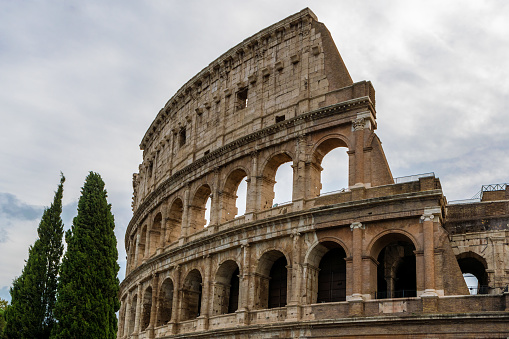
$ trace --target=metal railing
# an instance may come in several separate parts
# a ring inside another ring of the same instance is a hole
[[[435,177],[435,176],[434,172],[427,172],[429,173],[425,173],[419,174],[406,176],[393,178],[396,184],[410,182],[414,181],[418,181],[420,178],[429,177]]]
[[[320,196],[332,195],[333,194],[339,193],[343,193],[349,190],[347,188],[343,188],[339,190],[330,191],[322,193],[320,193]]]

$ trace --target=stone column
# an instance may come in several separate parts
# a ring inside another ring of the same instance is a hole
[[[249,296],[251,292],[249,288],[250,284],[250,246],[248,242],[244,240],[241,245],[242,253],[242,263],[239,269],[239,308],[236,312],[237,324],[240,325],[249,325]]]
[[[295,321],[301,319],[301,307],[302,301],[300,297],[302,295],[301,290],[302,283],[303,277],[302,271],[301,256],[301,234],[295,231],[291,235],[293,241],[292,262],[291,277],[289,295],[290,297],[289,302],[287,306],[287,321]]]
[[[133,334],[138,334],[141,320],[140,319],[141,309],[143,302],[142,295],[141,297],[142,291],[142,286],[140,283],[137,288],[137,299],[136,312],[135,319],[131,320],[136,322],[134,327]]]
[[[139,252],[140,252],[139,248],[141,237],[140,233],[138,231],[136,235],[135,248],[135,256],[134,261],[132,266],[131,271],[138,265],[139,256]]]
[[[434,221],[436,212],[440,213],[440,208],[437,209],[425,209],[424,213],[421,217],[424,247],[423,256],[424,254],[424,273],[425,271],[424,284],[425,290],[422,296],[437,296],[435,288],[435,275],[434,252]]]
[[[362,294],[362,229],[365,227],[359,222],[355,222],[350,225],[352,232],[352,294],[349,298],[347,297],[349,304],[349,316],[360,316],[364,315],[364,302]]]
[[[355,185],[362,184],[364,183],[364,134],[365,118],[358,118],[352,121],[352,126],[355,143]]]
[[[220,208],[219,190],[220,184],[220,171],[217,167],[215,170],[214,168],[214,186],[215,187],[211,188],[212,192],[211,197],[211,206],[210,219],[211,219],[208,226],[218,225],[220,222],[220,212],[219,214]],[[214,226],[210,229],[214,230]]]
[[[298,204],[297,208],[303,208],[303,200],[305,199],[308,192],[306,183],[306,166],[305,162],[306,158],[306,139],[305,135],[300,135],[296,140],[296,159],[292,165],[294,178],[293,179],[293,186],[292,201]]]
[[[208,323],[211,294],[211,272],[212,258],[208,254],[205,259],[205,269],[204,276],[202,282],[202,296],[200,310],[200,315],[197,319],[197,331],[204,331],[208,329]]]
[[[145,242],[144,261],[145,259],[146,261],[150,254],[150,235],[152,231],[153,221],[153,217],[151,213],[147,216],[147,218],[148,222],[146,234]]]
[[[180,281],[181,269],[180,265],[176,265],[174,269],[174,285],[172,305],[172,309],[171,318],[169,323],[170,327],[170,334],[176,334],[178,329],[177,325],[179,318],[179,304],[181,296],[181,285]]]
[[[151,302],[150,321],[148,328],[148,333],[149,339],[155,338],[154,337],[154,328],[156,324],[157,311],[158,307],[158,296],[159,292],[158,287],[159,274],[157,273],[153,273],[152,276],[152,298]]]
[[[257,168],[257,154],[259,154],[255,151],[251,153],[251,167],[250,176],[246,179],[247,183],[247,192],[246,203],[245,220],[248,221],[255,219],[253,215],[258,209],[256,196],[258,195],[257,188],[257,182],[256,178],[258,169]]]
[[[352,295],[350,300],[362,300],[362,235],[362,229],[364,229],[364,225],[359,222],[353,222],[350,227],[352,232]]]
[[[180,243],[181,246],[184,242],[189,233],[189,229],[188,231],[190,219],[189,212],[190,187],[190,183],[186,183],[186,188],[184,194],[183,210],[182,217],[182,229]]]
[[[168,210],[169,206],[167,204],[163,204],[161,211],[162,218],[161,223],[161,228],[160,243],[159,247],[162,249],[166,246],[167,228],[167,218]],[[161,249],[158,253],[162,252],[162,250]]]

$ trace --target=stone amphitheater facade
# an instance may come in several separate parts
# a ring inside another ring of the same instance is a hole
[[[412,334],[412,338],[446,337],[450,338],[481,337],[486,333],[509,336],[508,295],[502,292],[471,296],[465,283],[457,256],[468,257],[490,230],[485,227],[479,235],[468,238],[465,224],[474,214],[455,208],[457,218],[447,223],[448,206],[438,178],[430,174],[394,180],[376,132],[375,90],[369,81],[353,82],[327,29],[309,9],[305,9],[249,37],[221,56],[186,83],[166,104],[157,115],[142,140],[143,161],[133,179],[133,217],[124,236],[128,257],[126,277],[121,284],[118,338],[314,338],[355,337],[390,338]],[[339,147],[348,154],[348,188],[329,194],[321,192],[322,159],[332,150]],[[292,202],[274,205],[275,174],[281,165],[290,162],[293,169]],[[505,261],[509,262],[503,241],[508,242],[502,221],[498,230],[501,245],[492,247],[499,264],[486,281],[507,284]],[[244,179],[248,183],[245,214],[237,216],[237,189]],[[509,213],[507,193],[497,218]],[[210,215],[206,221],[206,202],[210,200]]]

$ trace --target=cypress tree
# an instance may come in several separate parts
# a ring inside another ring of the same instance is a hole
[[[90,172],[86,179],[78,205],[78,215],[74,218],[72,228],[67,231],[65,237],[67,245],[67,250],[62,261],[58,286],[58,293],[55,313],[57,322],[51,337],[66,339],[75,338],[88,338],[115,339],[117,329],[117,320],[115,312],[119,310],[120,304],[118,299],[119,283],[117,276],[118,270],[116,240],[114,233],[114,218],[111,212],[111,205],[107,203],[107,196],[104,183],[99,174]]]
[[[54,322],[54,309],[56,300],[57,278],[60,261],[63,251],[62,239],[64,231],[61,217],[62,207],[63,185],[65,178],[62,174],[61,179],[52,204],[43,213],[38,229],[38,238],[29,249],[29,256],[21,275],[15,279],[10,290],[11,298],[11,304],[5,312],[6,321],[5,334],[8,338],[49,338]]]

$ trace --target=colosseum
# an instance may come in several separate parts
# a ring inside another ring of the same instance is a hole
[[[216,59],[181,87],[158,113],[141,141],[143,161],[133,179],[133,216],[126,231],[125,245],[128,256],[126,276],[120,287],[119,338],[358,338],[500,338],[509,336],[509,240],[509,185],[484,185],[477,199],[454,203],[446,200],[439,179],[430,173],[394,179],[377,134],[375,91],[370,81],[353,82],[326,26],[307,8],[251,36]],[[338,147],[346,153],[348,187],[323,193],[321,178],[323,157]],[[293,171],[291,201],[284,203],[273,201],[277,169],[289,162]],[[246,185],[245,208],[239,209],[238,187]],[[469,291],[463,274],[474,275],[478,286]]]

